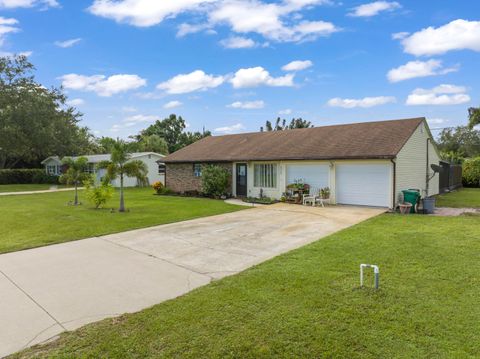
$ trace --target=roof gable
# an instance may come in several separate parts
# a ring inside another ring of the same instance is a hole
[[[425,122],[424,118],[360,123],[280,131],[249,133],[221,136],[213,136],[207,137],[164,158],[164,162],[221,162],[257,160],[306,160],[394,158],[411,136],[420,123]]]

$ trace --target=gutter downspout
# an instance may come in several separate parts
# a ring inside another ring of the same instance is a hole
[[[430,182],[429,175],[429,148],[430,138],[427,138],[426,145],[427,149],[426,147],[426,193],[425,197],[428,197],[429,195],[429,180]]]
[[[396,159],[391,159],[391,160],[393,167],[393,203],[393,209],[395,212],[396,206],[396,194],[397,196],[396,189]]]

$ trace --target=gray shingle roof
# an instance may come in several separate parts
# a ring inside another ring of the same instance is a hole
[[[395,157],[419,125],[424,122],[425,118],[360,123],[280,131],[249,133],[221,136],[210,136],[165,157],[163,161],[167,163],[192,162],[222,162],[260,160],[317,160],[340,159],[387,159]]]

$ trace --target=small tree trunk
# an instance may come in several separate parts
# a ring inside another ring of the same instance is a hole
[[[78,185],[76,180],[75,182],[75,194],[74,205],[77,206],[79,204],[78,199]]]
[[[123,174],[121,174],[120,177],[120,205],[119,212],[125,212],[124,198],[123,187]]]

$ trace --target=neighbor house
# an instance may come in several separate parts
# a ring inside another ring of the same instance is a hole
[[[154,152],[142,152],[138,153],[132,153],[130,160],[139,160],[145,163],[148,169],[147,179],[149,184],[159,181],[165,184],[165,166],[162,161],[165,156]],[[106,171],[103,169],[97,169],[98,164],[103,161],[109,161],[112,155],[108,154],[101,154],[99,155],[90,155],[71,157],[74,159],[81,157],[86,157],[88,161],[88,167],[87,172],[94,174],[97,180],[100,181],[105,175]],[[51,156],[40,163],[45,166],[45,170],[48,175],[60,176],[64,169],[61,159],[57,156]],[[137,179],[132,177],[126,177],[124,180],[124,187],[133,187],[138,185]],[[119,187],[119,179],[112,182],[115,187]]]
[[[261,190],[264,195],[279,199],[286,190],[286,186],[297,181],[303,181],[316,188],[330,187],[331,193],[331,203],[376,206],[394,208],[402,199],[401,191],[405,189],[419,189],[423,196],[439,194],[439,175],[432,170],[431,164],[439,165],[440,158],[425,118],[362,123],[268,132],[250,133],[208,137],[167,156],[163,160],[166,165],[166,186],[176,192],[201,191],[202,167],[208,164],[215,164],[226,168],[232,177],[230,191],[233,196],[247,196],[258,197]]]

